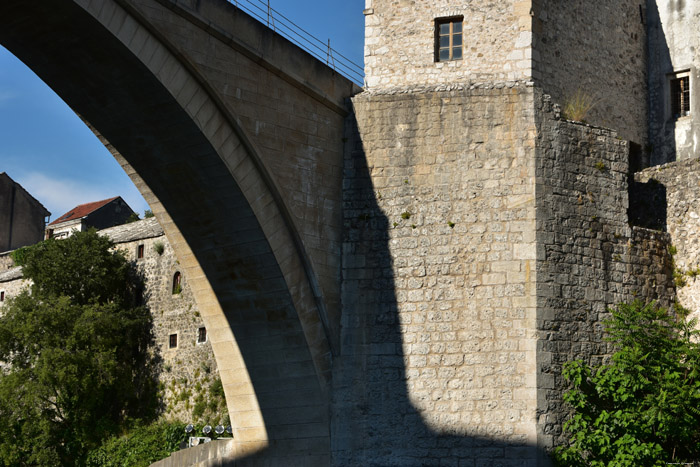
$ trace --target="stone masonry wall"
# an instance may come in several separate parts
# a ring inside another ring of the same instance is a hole
[[[648,88],[650,107],[649,132],[651,147],[651,164],[656,165],[674,161],[697,157],[700,153],[699,143],[700,139],[700,82],[700,38],[700,3],[695,1],[659,0],[648,0],[649,46],[649,84]],[[671,114],[671,96],[670,81],[677,72],[684,72],[690,79],[690,114],[676,118]]]
[[[353,99],[359,137],[350,129],[345,160],[344,211],[342,352],[334,361],[334,389],[332,437],[333,465],[436,465],[448,458],[453,465],[486,466],[535,465],[536,416],[535,367],[535,192],[533,90],[527,87],[473,87],[446,92],[429,92],[401,95],[363,93]]]
[[[164,416],[169,419],[177,419],[185,422],[214,424],[223,422],[227,412],[223,398],[212,397],[209,390],[211,386],[218,378],[217,364],[209,340],[198,342],[198,331],[204,326],[191,290],[174,253],[155,217],[99,231],[113,240],[128,260],[132,261],[143,275],[145,283],[145,298],[152,315],[155,338],[155,348],[161,359],[159,379]],[[173,279],[176,272],[181,273],[181,293],[173,293]],[[169,339],[172,334],[177,335],[177,345],[171,349]],[[138,258],[138,248],[143,245],[143,258]],[[198,411],[193,414],[196,403],[200,404]]]
[[[700,159],[695,158],[671,163],[645,170],[635,175],[635,179],[640,183],[653,186],[666,195],[661,211],[648,213],[653,217],[662,217],[670,237],[670,241],[675,248],[674,262],[680,281],[677,292],[679,303],[690,310],[694,317],[700,318],[700,281],[695,277],[700,267],[700,238],[697,234],[700,230],[700,208],[696,202],[700,197]]]
[[[11,257],[10,254],[12,252],[2,252],[4,253],[0,253],[0,271],[13,268],[14,266],[14,262]]]
[[[640,2],[636,0],[623,0],[612,2],[603,2],[596,0],[561,1],[557,0],[534,0],[533,5],[533,77],[538,85],[558,103],[562,105],[579,90],[594,100],[595,106],[585,118],[587,122],[617,130],[621,137],[643,144],[647,140],[646,37],[645,26],[640,15]]]
[[[455,1],[441,0],[427,2],[420,0],[366,0],[365,53],[366,89],[474,82],[514,81],[530,79],[531,74],[531,33],[530,0],[504,0],[496,2]],[[435,62],[435,18],[464,16],[463,60],[445,62]]]
[[[558,112],[548,97],[538,97],[537,180],[537,323],[539,335],[537,358],[538,374],[539,445],[546,448],[561,442],[561,429],[568,410],[562,403],[562,394],[567,386],[561,375],[562,364],[567,361],[580,358],[595,364],[612,352],[609,344],[603,341],[603,321],[607,315],[607,308],[624,301],[657,299],[668,306],[673,300],[674,292],[667,234],[639,228],[631,229],[627,221],[629,143],[612,131],[559,119]]]
[[[17,295],[30,284],[22,276],[21,268],[17,267],[13,267],[5,270],[0,270],[0,292],[4,292],[3,300],[0,304],[0,313],[7,300]]]

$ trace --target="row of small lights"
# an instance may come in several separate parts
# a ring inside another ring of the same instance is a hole
[[[197,446],[200,440],[192,436],[194,429],[194,424],[188,424],[185,428],[186,433],[191,436],[190,441],[190,446]],[[232,427],[229,425],[225,427],[222,425],[218,425],[214,427],[214,431],[219,437],[225,432],[230,435],[232,435]],[[212,425],[205,425],[202,429],[203,434],[207,435],[211,434],[212,430]]]

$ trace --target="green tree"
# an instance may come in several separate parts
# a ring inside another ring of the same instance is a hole
[[[700,346],[694,320],[686,320],[688,311],[678,307],[670,311],[654,304],[646,304],[636,301],[630,304],[621,304],[611,312],[611,318],[605,322],[607,337],[615,346],[615,352],[608,363],[593,369],[579,360],[566,363],[563,374],[572,387],[563,398],[575,411],[564,427],[570,444],[555,451],[556,460],[561,466],[624,467],[663,466],[670,462],[689,462],[700,458]]]
[[[147,350],[153,339],[151,316],[147,309],[138,305],[142,287],[136,274],[121,253],[112,250],[110,241],[91,231],[74,234],[66,240],[50,240],[25,249],[18,259],[25,277],[33,281],[32,287],[6,303],[0,321],[0,361],[4,362],[0,380],[0,414],[5,423],[0,424],[0,462],[5,465],[82,465],[87,452],[100,444],[101,440],[122,430],[131,418],[150,418],[155,414],[155,363]]]
[[[90,467],[147,467],[154,462],[169,456],[173,452],[179,449],[181,443],[187,440],[184,423],[162,421],[146,426],[135,426],[125,435],[112,437],[107,440],[97,449],[88,453],[86,465]]]

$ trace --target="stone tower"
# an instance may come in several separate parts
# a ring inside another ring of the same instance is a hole
[[[629,141],[646,142],[645,29],[638,2],[622,0],[609,7],[593,0],[566,2],[547,0],[485,2],[434,0],[366,0],[366,90],[352,99],[354,114],[347,128],[344,198],[342,349],[334,364],[332,449],[336,465],[475,465],[531,466],[548,464],[546,451],[559,441],[566,410],[562,402],[561,364],[572,358],[598,359],[610,350],[602,339],[600,322],[608,306],[634,297],[670,299],[672,291],[663,235],[631,227],[627,221]],[[586,121],[620,131],[563,120],[558,105],[578,92],[596,102]]]
[[[648,11],[649,39],[649,92],[650,110],[649,114],[651,166],[674,161],[695,158],[700,154],[700,119],[694,117],[700,114],[700,100],[696,99],[700,91],[700,29],[698,25],[700,21],[700,3],[693,1],[665,0],[649,0]]]

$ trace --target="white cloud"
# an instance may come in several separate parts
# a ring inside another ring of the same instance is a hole
[[[67,212],[78,205],[113,197],[120,196],[138,213],[142,215],[147,206],[141,198],[133,184],[117,186],[110,184],[93,185],[87,184],[83,181],[64,178],[53,178],[38,172],[28,172],[14,179],[19,183],[34,197],[42,203],[51,213],[51,219],[55,219]]]

